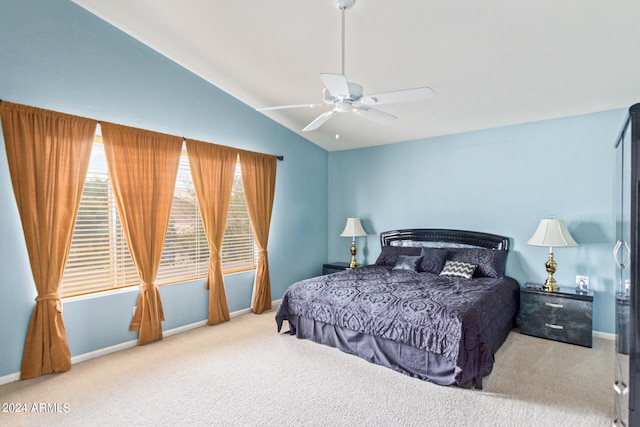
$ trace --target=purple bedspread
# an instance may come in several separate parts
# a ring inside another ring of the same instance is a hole
[[[519,287],[516,281],[510,278],[480,278],[466,279],[407,271],[393,271],[388,267],[373,265],[329,275],[315,277],[295,283],[286,292],[276,315],[279,332],[284,320],[288,320],[290,315],[311,319],[342,328],[402,343],[440,355],[453,363],[463,372],[479,378],[489,373],[493,365],[493,354],[505,338],[500,331],[513,320],[518,308]]]

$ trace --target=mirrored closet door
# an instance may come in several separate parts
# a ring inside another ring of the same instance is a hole
[[[614,383],[613,388],[615,392],[615,415],[614,426],[628,426],[628,417],[629,351],[630,303],[630,261],[631,251],[630,247],[631,237],[630,221],[631,209],[631,193],[630,189],[631,179],[631,148],[630,121],[629,118],[625,123],[615,147],[616,151],[615,223],[616,243],[613,250],[615,261],[614,283],[616,299],[616,331],[615,358],[616,362]]]
[[[640,291],[637,287],[639,277],[638,272],[640,265],[640,242],[638,237],[640,213],[640,104],[636,104],[629,108],[629,114],[615,146],[616,152],[616,183],[615,206],[616,218],[616,243],[613,250],[616,266],[614,275],[616,314],[616,341],[615,346],[616,372],[613,387],[615,395],[615,413],[614,426],[640,426],[640,361],[637,353],[640,348],[640,335],[638,330],[640,301]]]

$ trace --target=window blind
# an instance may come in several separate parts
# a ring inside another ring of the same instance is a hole
[[[140,283],[122,231],[108,174],[103,144],[96,137],[83,193],[71,247],[62,282],[62,296],[69,296],[135,285]],[[209,250],[199,211],[189,167],[188,158],[183,147],[167,234],[157,277],[156,284],[175,283],[208,276]],[[237,162],[226,228],[221,251],[223,272],[227,273],[255,268],[257,261],[257,249],[254,241],[242,186],[241,168]]]

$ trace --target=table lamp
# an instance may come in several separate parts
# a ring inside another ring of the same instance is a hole
[[[352,237],[352,244],[350,249],[351,257],[349,268],[357,268],[358,264],[355,257],[357,249],[356,250],[355,239],[356,237],[365,236],[367,235],[362,226],[359,219],[354,217],[347,218],[346,226],[340,236],[343,237]]]
[[[554,292],[560,290],[553,275],[557,269],[557,265],[554,260],[553,247],[570,247],[578,245],[569,232],[563,220],[551,217],[551,218],[541,220],[534,234],[527,243],[531,245],[540,246],[549,246],[549,257],[545,265],[548,276],[543,286],[543,290]]]

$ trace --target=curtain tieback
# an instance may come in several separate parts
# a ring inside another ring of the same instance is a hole
[[[152,290],[156,287],[155,283],[150,283],[148,284],[144,284],[140,285],[140,290],[144,290],[147,291]]]
[[[35,301],[56,300],[60,300],[60,298],[59,294],[55,293],[47,293],[49,294],[44,294],[38,295],[35,299]]]
[[[62,313],[62,309],[61,298],[58,293],[50,293],[46,294],[38,295],[35,299],[36,302],[45,301],[51,300],[56,302],[55,309],[60,313]]]

